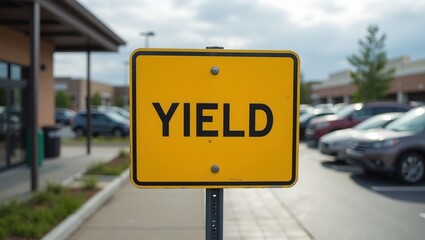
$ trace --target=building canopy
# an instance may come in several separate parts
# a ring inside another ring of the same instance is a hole
[[[39,0],[40,6],[40,38],[45,41],[52,43],[55,47],[55,51],[60,52],[85,51],[117,51],[120,45],[125,45],[125,42],[90,12],[76,1]],[[31,26],[29,17],[31,12],[31,3],[38,0],[25,0],[20,1],[2,0],[0,3],[0,25],[14,29],[29,36]]]

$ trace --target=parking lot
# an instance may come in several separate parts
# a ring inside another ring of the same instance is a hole
[[[300,143],[299,174],[298,183],[291,189],[273,189],[276,193],[300,221],[311,233],[316,239],[422,239],[425,234],[425,182],[414,185],[404,185],[393,179],[385,176],[367,174],[359,167],[335,162],[333,157],[321,154],[317,149],[309,147],[304,142]]]

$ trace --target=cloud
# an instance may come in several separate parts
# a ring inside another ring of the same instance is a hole
[[[399,0],[395,1],[373,0],[344,1],[328,0],[319,1],[313,0],[284,1],[266,0],[253,0],[249,1],[235,0],[218,1],[208,0],[163,0],[159,1],[137,0],[79,0],[82,4],[127,42],[127,46],[120,48],[119,53],[93,53],[93,79],[114,84],[122,84],[124,76],[124,63],[134,49],[144,46],[144,39],[139,32],[153,30],[157,34],[150,39],[150,46],[164,48],[204,48],[211,45],[218,45],[230,49],[288,49],[296,51],[301,56],[301,69],[307,79],[325,79],[330,74],[350,67],[346,60],[347,56],[357,52],[358,48],[357,43],[360,38],[365,38],[367,25],[376,24],[387,34],[386,48],[390,58],[402,55],[410,55],[414,58],[425,58],[425,52],[423,27],[425,23],[425,0]],[[72,57],[68,58],[60,54],[55,54],[55,74],[71,74],[85,76],[85,70],[77,73],[85,58]]]

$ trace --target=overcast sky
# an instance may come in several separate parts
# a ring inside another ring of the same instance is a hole
[[[270,0],[154,0],[78,0],[84,6],[128,43],[117,53],[94,53],[92,59],[92,80],[118,85],[127,84],[127,62],[132,51],[137,48],[144,47],[144,38],[139,33],[146,31],[155,31],[155,36],[150,38],[149,46],[156,48],[194,48],[203,49],[207,46],[222,46],[227,49],[261,49],[294,50],[301,58],[301,70],[306,81],[326,79],[332,73],[351,68],[346,59],[346,57],[358,52],[358,40],[365,37],[367,27],[372,24],[378,25],[381,33],[387,34],[386,47],[389,59],[408,54],[414,60],[425,58],[425,0],[364,0],[348,1],[326,0],[302,0],[292,1]],[[68,76],[76,78],[85,78],[85,54],[55,53],[54,76]]]

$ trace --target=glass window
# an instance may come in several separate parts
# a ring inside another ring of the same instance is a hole
[[[394,131],[411,132],[417,132],[425,130],[425,107],[420,107],[422,108],[417,108],[409,111],[408,113],[404,114],[399,118],[388,125],[387,126],[386,128]]]
[[[370,117],[374,115],[373,114],[372,108],[363,108],[359,110],[353,112],[352,117],[354,119],[365,119]]]
[[[1,62],[0,60],[0,78],[8,78],[8,64],[5,62]]]
[[[11,77],[9,77],[13,80],[21,80],[22,78],[22,67],[20,65],[12,64],[11,65]]]
[[[339,110],[336,114],[339,118],[345,118],[351,114],[355,109],[356,108],[356,104],[352,104],[352,105],[345,106]]]
[[[98,121],[101,123],[108,123],[109,121],[109,120],[106,116],[99,114],[97,117]]]

